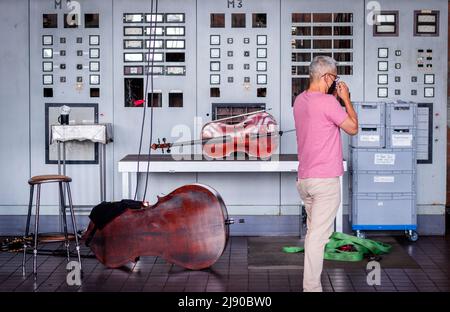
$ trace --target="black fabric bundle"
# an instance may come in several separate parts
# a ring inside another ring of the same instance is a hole
[[[126,200],[122,200],[118,202],[103,202],[93,208],[89,216],[90,220],[94,223],[97,228],[101,230],[110,222],[115,218],[120,215],[128,209],[140,209],[142,205],[142,201]]]
[[[103,202],[94,207],[91,212],[89,216],[90,220],[94,223],[95,226],[89,237],[86,240],[85,244],[88,246],[94,235],[97,229],[101,230],[110,222],[123,213],[128,209],[140,209],[142,206],[142,202],[133,200],[124,200],[126,199],[116,202]]]

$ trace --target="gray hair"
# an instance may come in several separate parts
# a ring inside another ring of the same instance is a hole
[[[311,81],[312,80],[320,79],[321,76],[327,73],[331,73],[336,72],[337,68],[336,67],[337,62],[332,58],[328,56],[316,56],[310,64],[309,69],[309,73]]]

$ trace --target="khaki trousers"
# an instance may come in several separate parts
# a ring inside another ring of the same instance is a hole
[[[338,176],[331,178],[314,178],[300,179],[297,183],[297,187],[306,209],[307,215],[307,232],[304,245],[305,249],[303,286],[303,292],[322,292],[321,276],[323,265],[324,248],[330,237],[333,232],[334,226],[334,220],[341,200],[340,187],[340,180]]]

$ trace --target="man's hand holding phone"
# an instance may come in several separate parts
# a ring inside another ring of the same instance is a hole
[[[341,81],[337,83],[337,94],[344,102],[346,104],[350,102],[350,96],[349,89],[345,82]]]

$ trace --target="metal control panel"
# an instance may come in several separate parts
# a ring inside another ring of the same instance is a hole
[[[33,17],[29,20],[30,73],[30,109],[31,157],[31,175],[57,173],[57,144],[50,144],[50,125],[58,122],[59,106],[66,105],[71,106],[70,122],[83,123],[113,122],[113,67],[111,21],[112,6],[106,2],[92,1],[31,1],[29,9]],[[93,186],[99,184],[98,167],[98,146],[87,142],[71,142],[66,144],[67,174],[73,178],[73,192],[77,199],[77,206],[89,206],[98,201],[98,188]],[[43,199],[43,205],[54,205],[57,192],[51,189]],[[112,154],[109,150],[107,168],[110,178],[113,171]],[[112,179],[107,180],[108,197],[112,196]],[[90,181],[91,185],[85,181]]]
[[[447,52],[447,2],[437,0],[428,2],[416,1],[410,1],[407,6],[401,6],[397,3],[389,1],[380,1],[380,11],[374,13],[374,25],[365,25],[365,73],[364,88],[366,101],[391,101],[400,100],[418,102],[417,150],[416,152],[418,165],[417,179],[418,183],[418,212],[424,214],[444,213],[445,201],[445,187],[446,183],[445,170],[446,159],[445,152],[446,148],[447,72],[446,66]],[[427,189],[427,185],[439,186]],[[367,0],[365,5],[370,6]]]
[[[272,1],[221,1],[207,2],[201,1],[198,12],[198,39],[197,43],[199,60],[204,60],[204,64],[198,66],[198,80],[205,83],[198,84],[198,97],[208,100],[199,106],[199,115],[206,120],[215,119],[226,117],[228,111],[243,112],[254,109],[270,109],[271,113],[279,120],[279,105],[275,103],[280,94],[277,85],[279,78],[276,59],[279,59],[279,39],[277,35],[279,20],[279,15],[275,13],[279,4]]]

